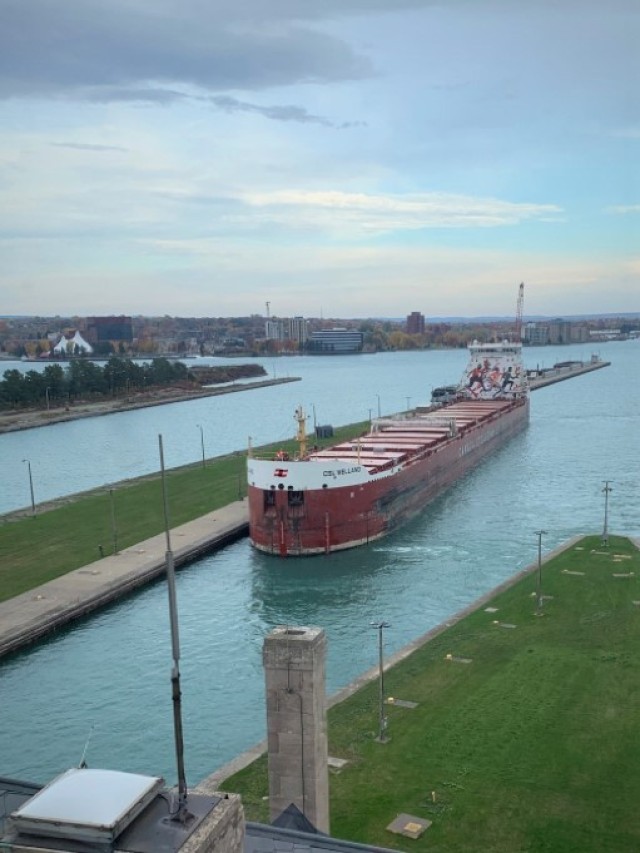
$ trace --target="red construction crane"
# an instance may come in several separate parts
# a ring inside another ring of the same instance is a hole
[[[523,305],[524,295],[524,283],[520,283],[515,322],[515,342],[521,342],[522,336]]]

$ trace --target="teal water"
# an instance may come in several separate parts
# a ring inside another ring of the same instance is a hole
[[[187,777],[191,785],[265,736],[261,650],[263,636],[276,624],[312,624],[324,627],[328,636],[328,691],[333,692],[377,662],[377,635],[369,623],[382,617],[393,626],[385,633],[385,653],[401,648],[537,557],[537,529],[545,529],[544,552],[577,533],[601,530],[603,518],[603,480],[611,480],[610,531],[630,535],[640,535],[640,396],[636,388],[640,365],[639,342],[602,345],[600,352],[613,366],[533,393],[530,427],[432,504],[410,525],[376,545],[326,557],[281,561],[254,552],[244,540],[181,571],[178,576]],[[0,665],[0,773],[42,782],[79,761],[89,732],[88,765],[162,775],[174,781],[167,592],[161,582]],[[293,431],[292,404],[310,401],[329,415],[319,421],[341,423],[356,419],[350,414],[342,420],[338,413],[376,406],[379,393],[383,411],[403,409],[410,391],[401,384],[399,365],[414,377],[413,404],[424,354],[411,353],[351,360],[339,374],[334,359],[315,359],[305,367],[304,396],[296,393],[303,384],[281,386],[263,397],[262,409],[248,398],[232,405],[254,408],[245,418],[266,441],[279,429]],[[112,441],[127,447],[132,435],[151,434],[155,447],[160,426],[174,436],[169,414],[152,409],[143,425],[109,426]],[[583,348],[525,351],[528,366],[574,357],[589,358]],[[423,381],[429,386],[458,379],[465,353],[452,352],[440,355],[441,377]],[[219,447],[237,437],[221,427]],[[189,452],[197,460],[199,434]],[[35,431],[44,441],[50,428]],[[76,481],[71,476],[66,482],[71,491]]]

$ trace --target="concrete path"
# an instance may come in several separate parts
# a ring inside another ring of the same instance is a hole
[[[166,537],[164,533],[66,574],[39,587],[0,603],[0,657],[40,638],[74,619],[113,601],[159,576],[165,571]],[[171,530],[170,538],[176,568],[248,533],[248,502],[238,501]]]

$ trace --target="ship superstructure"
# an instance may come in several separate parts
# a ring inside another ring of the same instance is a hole
[[[294,459],[281,452],[271,459],[248,458],[248,487],[251,541],[257,549],[280,556],[300,556],[326,553],[362,545],[385,536],[412,518],[447,487],[494,452],[528,423],[529,403],[526,373],[522,366],[521,344],[506,342],[491,344],[472,343],[469,347],[469,363],[452,401],[443,405],[432,405],[374,420],[366,435],[323,449],[307,450],[305,418],[301,406],[297,411],[299,450]]]

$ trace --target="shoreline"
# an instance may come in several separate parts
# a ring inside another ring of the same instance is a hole
[[[243,383],[234,383],[220,387],[214,387],[188,392],[181,390],[159,390],[150,398],[134,400],[121,399],[88,403],[78,403],[76,407],[70,409],[52,410],[42,409],[6,414],[0,413],[0,434],[42,427],[90,417],[95,417],[198,399],[249,390],[292,382],[300,381],[300,377],[284,377]]]

